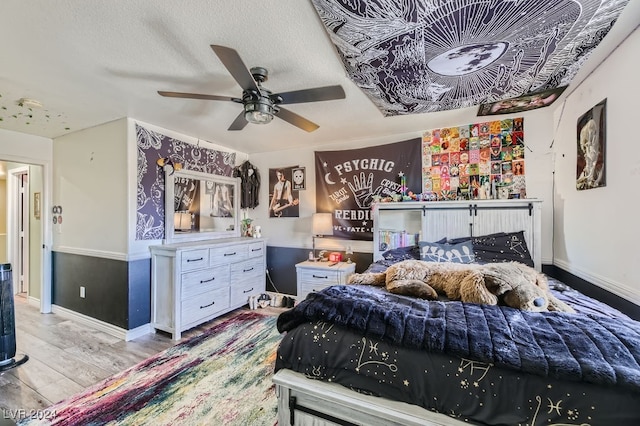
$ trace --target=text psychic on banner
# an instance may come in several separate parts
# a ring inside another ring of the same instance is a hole
[[[333,219],[333,237],[339,238],[369,241],[373,239],[373,224],[371,212],[371,204],[376,196],[387,197],[412,191],[416,193],[421,193],[421,139],[417,138],[401,142],[352,150],[328,151],[315,151],[316,203],[317,212],[331,212]]]

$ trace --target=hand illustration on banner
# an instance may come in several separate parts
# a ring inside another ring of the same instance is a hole
[[[357,175],[353,176],[354,185],[349,182],[347,183],[354,196],[356,202],[360,208],[368,208],[372,203],[374,195],[378,195],[382,192],[382,187],[378,186],[375,191],[372,190],[374,177],[373,173],[369,173],[368,177],[365,182],[365,173],[361,171],[359,180]]]

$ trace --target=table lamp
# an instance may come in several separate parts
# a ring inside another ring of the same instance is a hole
[[[312,217],[313,247],[313,256],[314,260],[319,260],[316,258],[315,245],[315,238],[333,234],[332,213],[314,213]]]

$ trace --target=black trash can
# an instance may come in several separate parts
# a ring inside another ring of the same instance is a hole
[[[14,362],[13,359],[16,353],[16,336],[15,323],[14,298],[12,282],[12,271],[11,264],[0,264],[0,367]]]

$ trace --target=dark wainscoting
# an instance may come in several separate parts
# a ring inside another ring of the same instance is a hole
[[[129,262],[83,255],[65,253],[53,251],[52,256],[52,303],[59,306],[125,329],[130,330],[150,322],[150,258]],[[80,286],[85,286],[85,298],[80,297]]]
[[[267,246],[267,268],[269,272],[266,282],[268,291],[273,291],[291,295],[297,295],[296,264],[308,259],[309,253],[308,249]],[[373,255],[370,253],[355,253],[349,256],[356,265],[356,272],[360,273],[364,271],[372,262]],[[346,258],[345,253],[342,252],[344,260]]]
[[[632,318],[640,321],[640,306],[637,305],[623,298],[587,281],[568,272],[554,265],[543,265],[542,271],[549,276],[555,278],[586,295],[605,303],[617,309]]]

